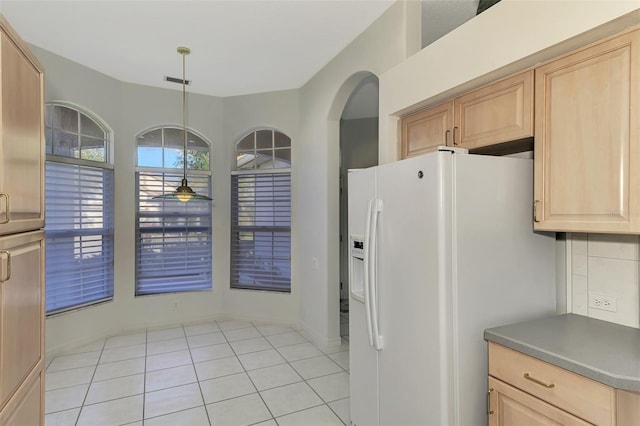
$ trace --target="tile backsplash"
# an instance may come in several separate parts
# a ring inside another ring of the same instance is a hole
[[[574,233],[567,236],[571,254],[569,259],[571,302],[570,310],[574,313],[633,327],[640,328],[640,290],[639,277],[640,255],[640,237],[635,235],[590,234]],[[602,308],[595,308],[596,303]]]

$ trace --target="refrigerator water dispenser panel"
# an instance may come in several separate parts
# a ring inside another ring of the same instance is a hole
[[[351,297],[359,301],[364,303],[364,238],[360,236],[352,235],[350,237],[350,245],[349,282]]]

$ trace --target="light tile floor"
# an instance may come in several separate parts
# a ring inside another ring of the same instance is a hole
[[[294,329],[277,325],[234,320],[221,320],[164,329],[154,329],[107,338],[49,360],[46,371],[45,426],[123,425],[148,426],[240,426],[244,425],[277,426],[349,425],[349,353],[348,342],[329,350],[320,350]]]

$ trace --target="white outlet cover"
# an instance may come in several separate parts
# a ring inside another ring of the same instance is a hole
[[[589,293],[589,308],[596,309],[613,312],[617,312],[617,301],[615,297],[601,294],[593,293]]]

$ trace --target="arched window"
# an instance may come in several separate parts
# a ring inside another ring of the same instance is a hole
[[[113,167],[110,163],[111,133],[107,125],[92,114],[76,106],[62,103],[48,103],[45,108],[46,166],[46,224],[45,228],[46,242],[46,310],[49,314],[111,299],[113,295]]]
[[[182,129],[174,127],[161,127],[144,132],[137,137],[136,204],[136,295],[140,295],[212,289],[212,207],[210,202],[182,202],[175,200],[153,200],[154,196],[173,191],[179,186],[183,176],[184,146],[184,134]],[[199,194],[211,195],[210,146],[206,140],[192,131],[187,131],[187,175],[190,187]]]
[[[231,288],[291,292],[291,139],[286,135],[273,129],[262,129],[249,133],[236,144],[236,168],[232,173],[231,208]]]

